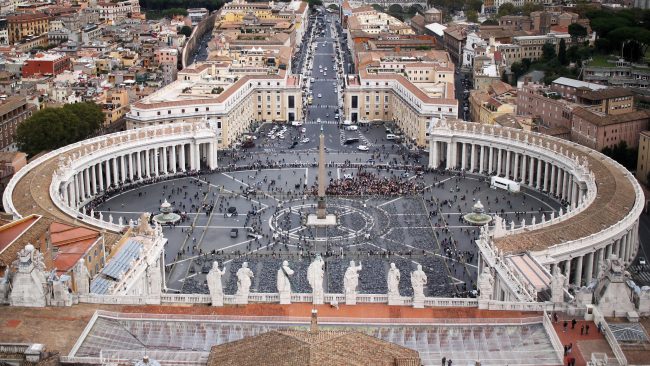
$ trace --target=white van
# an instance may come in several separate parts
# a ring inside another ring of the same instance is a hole
[[[387,134],[386,137],[387,140],[394,140],[398,137],[396,135],[392,134]]]
[[[356,131],[358,130],[358,126],[354,125],[349,125],[345,127],[345,130],[348,131]]]

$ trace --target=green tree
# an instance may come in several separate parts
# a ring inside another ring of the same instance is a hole
[[[338,5],[334,4],[331,4],[327,7],[330,9],[338,11],[339,9]]]
[[[481,25],[499,25],[499,22],[496,20],[492,19],[488,19],[481,23]]]
[[[551,61],[553,59],[557,56],[556,54],[555,47],[552,43],[548,42],[543,45],[542,50],[542,61],[545,62]]]
[[[185,35],[186,37],[190,37],[192,33],[192,29],[190,26],[184,25],[179,31],[178,33]]]
[[[19,149],[31,156],[41,152],[55,149],[87,138],[103,124],[104,116],[99,106],[93,103],[78,103],[76,104],[68,104],[61,108],[47,108],[38,111],[25,121],[18,125],[15,136]]]
[[[559,45],[558,55],[558,59],[561,65],[568,65],[567,51],[565,39],[561,39]]]
[[[385,12],[385,8],[382,6],[378,4],[372,4],[373,9],[379,12]]]
[[[310,8],[313,8],[317,6],[322,6],[323,4],[321,0],[308,0],[308,5],[309,3]]]
[[[94,103],[88,102],[82,102],[84,103],[67,104],[62,107],[63,110],[73,113],[79,120],[79,134],[84,138],[92,134],[103,125],[105,117],[100,106]]]
[[[466,12],[467,20],[467,21],[475,23],[479,22],[478,21],[478,14],[475,10],[471,9]]]
[[[476,12],[480,12],[483,4],[483,1],[479,0],[467,0],[466,5],[468,9],[472,9],[476,11]]]
[[[504,16],[511,15],[515,13],[515,6],[511,3],[503,3],[499,8],[497,13],[498,17]]]
[[[586,28],[580,24],[576,23],[571,23],[568,28],[568,31],[574,42],[583,39],[588,36],[588,33]]]
[[[535,11],[539,11],[543,10],[543,5],[530,2],[526,2],[521,9],[521,12],[526,16],[530,16],[530,12],[531,13]]]

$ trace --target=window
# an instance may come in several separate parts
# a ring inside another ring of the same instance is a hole
[[[351,101],[351,108],[358,108],[358,96],[353,95]]]

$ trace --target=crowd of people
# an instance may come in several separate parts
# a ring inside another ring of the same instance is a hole
[[[424,184],[414,179],[407,179],[407,175],[386,177],[381,177],[374,173],[369,172],[361,168],[359,168],[354,175],[338,179],[331,179],[326,189],[326,194],[336,196],[391,196],[414,195],[424,192]],[[311,188],[312,195],[318,195],[318,187],[316,183]]]

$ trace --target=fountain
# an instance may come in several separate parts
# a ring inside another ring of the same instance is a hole
[[[488,224],[492,221],[492,217],[488,214],[485,213],[484,207],[479,200],[472,206],[472,212],[467,214],[463,216],[464,220],[472,225],[480,226]]]
[[[167,225],[176,223],[181,220],[181,216],[173,212],[173,209],[170,203],[165,199],[163,203],[161,204],[160,209],[161,213],[154,216],[153,220],[161,225]]]

